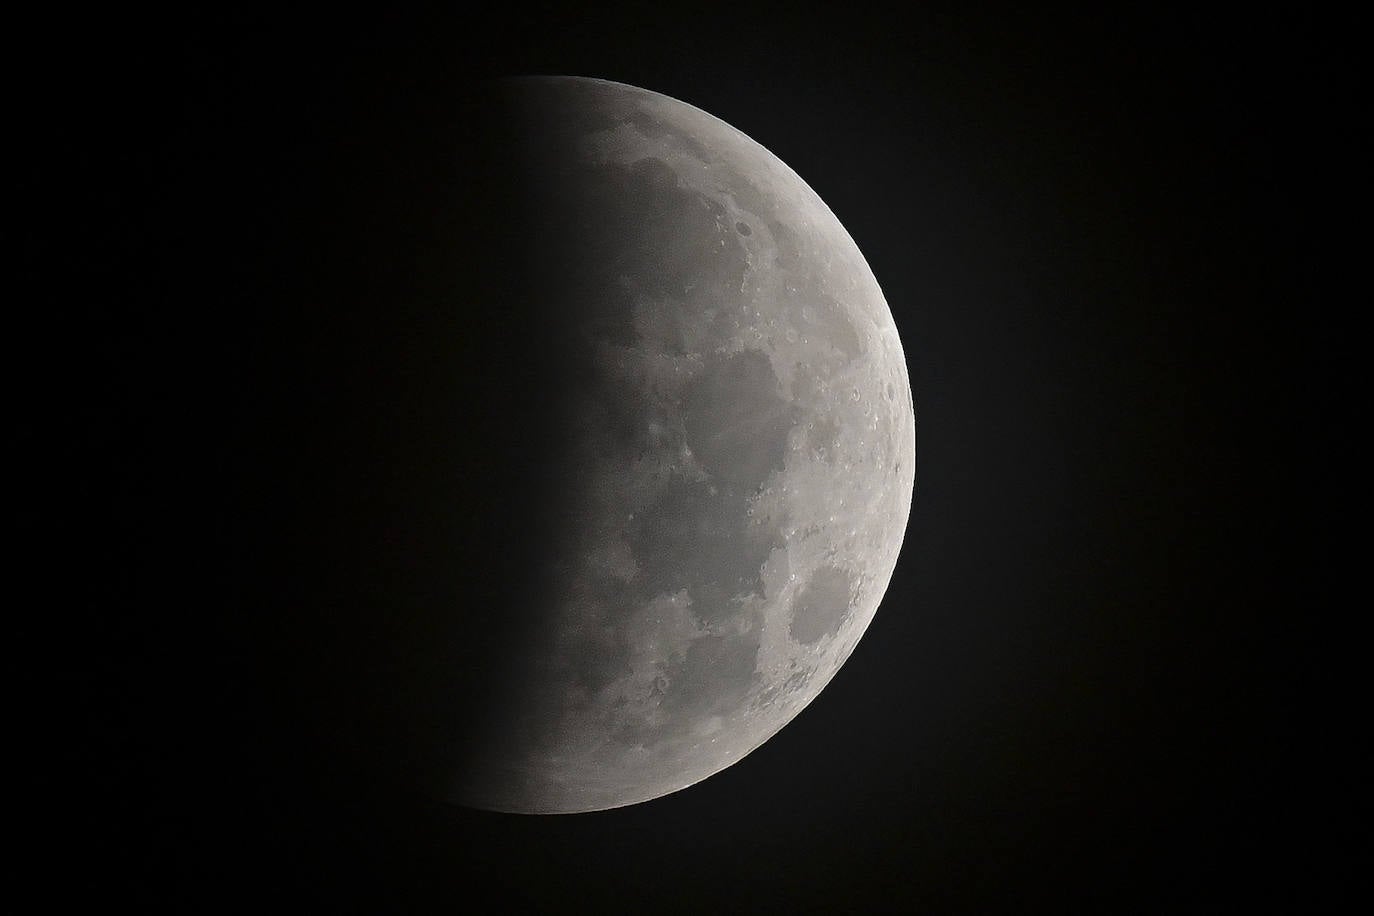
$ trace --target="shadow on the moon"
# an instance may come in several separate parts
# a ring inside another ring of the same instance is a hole
[[[250,457],[236,535],[257,542],[238,581],[244,642],[266,676],[260,712],[278,732],[268,737],[305,777],[341,790],[440,792],[502,716],[518,649],[527,643],[543,588],[533,559],[547,554],[556,535],[562,494],[556,390],[566,372],[565,327],[529,258],[536,233],[510,162],[509,129],[487,86],[376,113],[351,111],[315,141],[305,180],[288,188],[262,279],[276,290],[262,312],[253,362],[244,374],[241,446]]]

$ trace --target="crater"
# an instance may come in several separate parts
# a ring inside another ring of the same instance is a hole
[[[736,229],[739,234],[746,236],[751,235],[752,231],[748,225],[744,222],[741,221],[736,223]]]
[[[836,635],[850,606],[854,582],[852,573],[840,567],[829,565],[817,569],[795,600],[789,632],[797,642],[808,645],[819,641],[822,637]]]

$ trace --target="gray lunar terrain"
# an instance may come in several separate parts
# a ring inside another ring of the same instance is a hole
[[[818,196],[787,166],[739,131],[694,107],[652,92],[599,80],[539,77],[514,81],[510,89],[534,200],[548,230],[576,239],[557,279],[575,371],[559,393],[569,498],[545,575],[555,584],[544,625],[527,649],[507,721],[451,791],[452,800],[494,810],[537,813],[590,811],[637,803],[688,787],[736,762],[777,732],[814,699],[849,656],[873,618],[893,572],[911,506],[915,471],[915,416],[902,344],[880,287],[852,239]]]

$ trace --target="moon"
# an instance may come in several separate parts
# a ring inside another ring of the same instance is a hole
[[[449,800],[477,808],[520,813],[586,812],[636,804],[687,788],[739,761],[786,725],[817,696],[851,654],[873,618],[893,574],[911,506],[915,474],[915,414],[902,342],[878,283],[853,240],[815,192],[783,162],[737,129],[687,103],[628,85],[582,77],[532,77],[508,81],[504,90],[523,200],[532,224],[532,272],[560,317],[569,369],[549,397],[556,401],[563,504],[550,550],[533,560],[548,587],[539,625],[522,645],[497,722],[445,790]]]

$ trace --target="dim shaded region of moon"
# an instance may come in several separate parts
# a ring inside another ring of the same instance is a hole
[[[533,280],[558,314],[568,369],[556,387],[561,505],[552,547],[539,557],[542,608],[514,660],[488,731],[443,790],[449,801],[499,811],[537,813],[593,811],[638,803],[686,788],[739,761],[793,719],[828,683],[869,626],[892,576],[911,506],[915,471],[915,415],[902,344],[878,283],[849,234],[812,189],[774,155],[736,129],[688,104],[626,85],[584,78],[536,77],[509,81],[503,89],[531,234]]]

